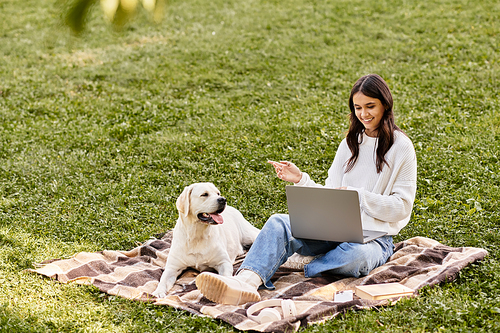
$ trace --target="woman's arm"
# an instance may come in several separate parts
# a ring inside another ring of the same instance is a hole
[[[397,222],[403,220],[408,217],[411,213],[416,192],[417,164],[415,153],[412,144],[410,147],[406,146],[405,149],[398,150],[394,163],[391,169],[385,170],[388,174],[380,176],[388,177],[385,188],[375,189],[373,193],[364,189],[349,187],[346,189],[356,190],[359,195],[361,209],[369,216],[381,221],[388,222]],[[385,168],[389,167],[384,165],[383,173]]]

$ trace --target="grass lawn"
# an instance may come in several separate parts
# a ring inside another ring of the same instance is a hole
[[[419,297],[377,310],[352,312],[303,331],[423,332],[500,331],[500,105],[500,2],[493,0],[434,0],[424,1],[300,0],[169,1],[165,19],[156,26],[143,13],[122,32],[115,33],[104,20],[98,6],[93,10],[85,33],[79,38],[72,37],[60,23],[60,12],[55,0],[5,0],[0,2],[0,332],[234,332],[232,327],[220,321],[198,317],[166,307],[153,306],[106,295],[91,286],[65,285],[23,271],[34,263],[53,258],[67,258],[77,252],[129,248],[173,227],[176,219],[175,199],[187,184],[211,180],[253,225],[260,227],[272,213],[286,212],[284,183],[277,179],[267,160],[290,159],[319,182],[324,181],[337,147],[347,131],[347,101],[351,86],[362,75],[374,72],[385,77],[394,94],[396,121],[414,142],[418,160],[418,191],[410,224],[396,237],[395,241],[421,235],[451,246],[473,246],[487,249],[490,254],[482,263],[465,268],[456,281],[424,290]]]

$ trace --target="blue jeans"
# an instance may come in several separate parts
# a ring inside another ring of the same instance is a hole
[[[269,289],[275,289],[270,280],[279,267],[295,252],[308,256],[317,256],[309,264],[305,265],[304,270],[305,277],[319,276],[322,272],[357,277],[367,274],[376,267],[383,265],[392,254],[394,249],[392,236],[385,236],[365,244],[297,239],[292,236],[290,225],[289,216],[284,214],[275,214],[269,218],[253,244],[239,270],[248,269],[258,274],[264,282],[264,286]]]

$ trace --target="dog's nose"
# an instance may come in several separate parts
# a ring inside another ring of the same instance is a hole
[[[217,200],[218,203],[221,204],[226,204],[227,201],[225,197],[219,197]]]

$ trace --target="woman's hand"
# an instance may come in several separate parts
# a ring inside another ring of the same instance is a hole
[[[302,176],[302,173],[296,165],[290,162],[286,161],[277,162],[273,161],[268,161],[268,163],[272,164],[275,169],[276,172],[278,177],[279,178],[283,180],[295,183],[297,183],[301,180]]]

